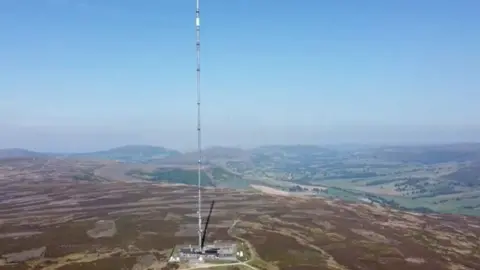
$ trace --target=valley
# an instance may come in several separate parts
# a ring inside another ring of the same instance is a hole
[[[212,187],[254,190],[251,185],[263,186],[298,195],[340,199],[349,201],[374,203],[399,209],[423,212],[455,213],[471,215],[480,215],[480,144],[468,144],[404,146],[346,146],[282,145],[264,146],[252,149],[245,149],[222,147],[207,148],[204,152],[203,186]],[[147,182],[194,185],[198,182],[196,168],[197,159],[195,152],[185,153],[163,147],[145,146],[125,146],[109,150],[90,153],[63,155],[39,153],[26,150],[3,150],[4,156],[13,153],[13,157],[28,157],[45,158],[54,162],[95,162],[95,167],[89,173],[79,172],[71,177],[83,179],[136,182]],[[136,162],[132,162],[128,156],[137,157]]]

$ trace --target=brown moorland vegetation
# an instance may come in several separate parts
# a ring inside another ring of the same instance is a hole
[[[165,269],[167,256],[175,244],[196,243],[195,223],[196,191],[194,187],[101,181],[93,179],[82,181],[72,180],[72,175],[96,168],[94,163],[60,161],[30,160],[18,159],[0,164],[0,269]],[[376,270],[416,269],[427,270],[480,269],[480,218],[465,216],[411,213],[362,204],[354,204],[333,200],[267,195],[251,192],[220,189],[206,189],[204,195],[206,206],[209,200],[216,199],[216,207],[210,221],[208,240],[224,240],[236,238],[252,246],[254,258],[248,263],[252,268],[243,265],[228,267],[224,269],[322,269]],[[149,265],[145,266],[145,256],[149,256]],[[44,247],[43,254],[37,251]]]

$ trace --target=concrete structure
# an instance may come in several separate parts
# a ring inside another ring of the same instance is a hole
[[[204,245],[203,255],[198,248],[191,245],[185,246],[180,246],[172,256],[169,261],[178,261],[191,263],[207,261],[215,260],[216,261],[223,261],[228,262],[237,261],[237,246],[236,242],[232,241],[216,241],[212,244]]]

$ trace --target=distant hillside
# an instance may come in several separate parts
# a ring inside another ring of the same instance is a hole
[[[203,150],[202,153],[205,163],[212,162],[216,163],[217,161],[238,160],[248,159],[250,156],[250,151],[239,148],[231,147],[211,147]],[[161,161],[165,163],[178,164],[196,164],[198,160],[198,153],[195,151],[191,152],[187,152],[180,155],[171,156]]]
[[[35,157],[40,157],[47,156],[47,154],[32,151],[24,149],[16,148],[12,148],[8,149],[0,149],[0,159],[12,158],[16,158]]]
[[[309,155],[313,155],[326,154],[335,155],[336,151],[332,149],[320,146],[314,145],[302,145],[268,145],[262,146],[252,149],[252,152],[256,154],[260,153],[263,154],[285,154],[290,156],[294,155],[296,156]]]
[[[389,161],[410,163],[431,164],[447,162],[462,162],[474,160],[480,160],[480,144],[468,143],[462,144],[441,145],[406,147],[384,147],[374,152],[374,155],[378,158]]]
[[[131,176],[135,178],[157,182],[166,182],[171,183],[193,185],[197,185],[198,181],[198,177],[196,169],[168,168],[169,169],[162,168],[164,169],[157,169],[151,172],[145,172],[141,170],[135,169],[127,172],[127,175]],[[211,178],[204,172],[202,172],[202,186],[206,186],[210,187],[214,185]]]
[[[158,168],[152,171],[144,171],[141,169],[133,169],[127,172],[126,175],[136,178],[144,180],[182,184],[193,185],[198,185],[198,173],[196,168],[180,167],[174,168]],[[250,182],[244,179],[239,175],[220,167],[214,166],[204,168],[202,175],[202,186],[210,187],[233,188],[245,188],[249,186]]]
[[[178,151],[162,147],[145,145],[129,145],[102,151],[93,152],[87,153],[73,154],[69,156],[97,159],[117,160],[122,162],[137,163],[145,163],[170,157],[181,155],[182,154]]]
[[[472,164],[469,166],[461,168],[458,170],[443,177],[453,182],[453,185],[461,186],[471,188],[476,188],[480,187],[480,162],[475,162],[477,163]]]

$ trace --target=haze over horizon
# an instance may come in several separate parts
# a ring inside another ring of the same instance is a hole
[[[431,1],[324,1],[306,0],[300,5],[294,1],[232,1],[208,0],[202,2],[202,114],[205,146],[228,145],[248,147],[264,144],[387,143],[424,143],[479,141],[480,135],[480,90],[480,19],[477,15],[480,3],[466,0],[453,3],[447,0]],[[0,115],[0,148],[22,147],[34,150],[63,152],[100,150],[128,144],[153,144],[182,150],[193,149],[196,144],[195,42],[194,23],[195,1],[61,0],[23,1],[0,1],[0,30],[3,40],[0,44]]]

